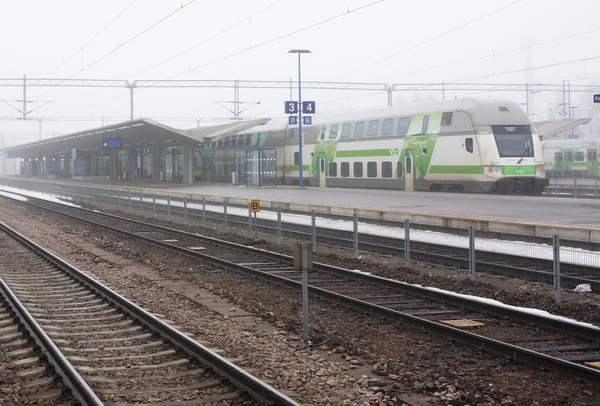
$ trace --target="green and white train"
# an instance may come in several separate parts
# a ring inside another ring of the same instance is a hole
[[[403,190],[461,191],[479,193],[496,192],[506,194],[541,194],[548,181],[545,177],[541,143],[534,127],[520,107],[513,102],[488,99],[461,98],[443,101],[332,115],[318,115],[313,117],[313,125],[303,126],[303,183],[309,186],[396,189]],[[298,128],[281,121],[272,121],[266,125],[207,144],[201,148],[199,180],[229,182],[233,180],[238,184],[299,184],[299,145]]]
[[[577,139],[573,140],[567,139],[543,140],[542,143],[546,173],[549,178],[596,178],[599,174],[598,168],[599,164],[599,159],[598,155],[600,146],[600,140],[596,139]]]

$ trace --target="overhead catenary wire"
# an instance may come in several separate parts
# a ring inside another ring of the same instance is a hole
[[[533,48],[540,46],[549,44],[590,34],[600,32],[600,28],[588,31],[549,40],[530,45],[525,46],[502,51],[480,56],[449,63],[421,69],[414,71],[402,73],[398,76],[405,76],[437,69],[445,68],[462,64],[476,61],[488,58],[495,57],[506,54]]]
[[[511,3],[479,17],[455,27],[451,29],[429,38],[407,48],[405,48],[392,54],[356,68],[341,74],[341,76],[344,76],[380,63],[387,60],[414,49],[459,30],[465,27],[475,23],[504,10],[517,4],[524,0],[517,0]]]
[[[290,32],[263,42],[232,53],[225,56],[179,73],[168,78],[167,80],[173,79],[183,75],[197,70],[223,61],[274,42],[324,24],[368,8],[380,3],[382,3],[386,0],[377,0],[370,3],[351,10],[349,9],[344,12],[325,19],[302,28]]]
[[[94,35],[84,44],[78,48],[72,55],[65,60],[49,73],[46,77],[51,77],[53,73],[58,70],[67,63],[74,57],[82,50],[99,36],[115,22],[124,13],[138,0],[131,0],[127,6],[122,10]]]
[[[156,64],[151,67],[137,72],[130,76],[136,76],[142,73],[145,73],[155,69],[160,66],[173,60],[205,44],[227,32],[231,30],[244,23],[252,18],[257,16],[269,9],[285,0],[278,0],[276,1],[245,18],[240,20],[237,22],[205,39],[181,52],[178,53]]]
[[[106,53],[89,64],[83,67],[65,80],[66,82],[76,76],[80,73],[88,69],[96,64],[141,36],[154,28],[170,18],[183,10],[196,1],[197,0],[191,0],[186,3],[181,5],[179,8],[157,21],[138,33],[133,36],[118,46],[112,49]],[[38,97],[42,97],[50,92],[58,86],[53,86],[41,95]],[[62,83],[65,81],[57,83],[57,85]]]

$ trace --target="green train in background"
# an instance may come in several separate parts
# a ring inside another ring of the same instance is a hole
[[[561,140],[550,140],[542,141],[542,145],[544,157],[546,174],[548,178],[594,178],[598,177],[598,155],[600,144],[600,140],[591,139],[587,140]]]

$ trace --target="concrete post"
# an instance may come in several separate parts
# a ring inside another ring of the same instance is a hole
[[[194,174],[193,159],[194,147],[190,145],[186,145],[183,149],[183,183],[188,184],[194,184]]]

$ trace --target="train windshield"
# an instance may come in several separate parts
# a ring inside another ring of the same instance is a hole
[[[527,125],[518,125],[516,126],[492,126],[492,130],[494,135],[500,157],[534,157],[534,149],[532,139],[531,128]]]

